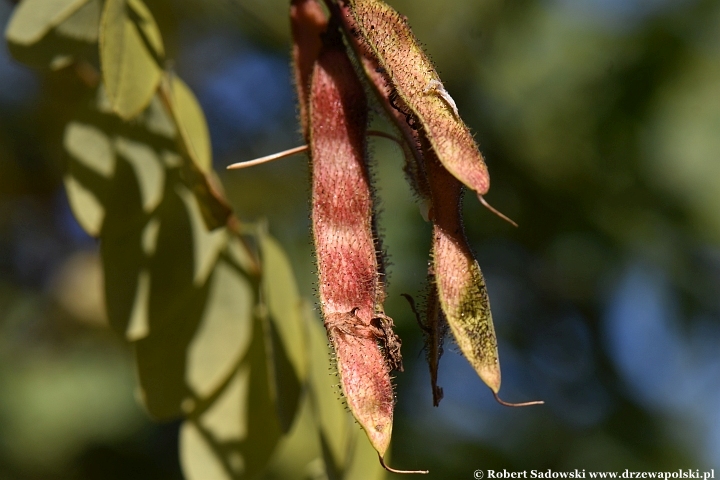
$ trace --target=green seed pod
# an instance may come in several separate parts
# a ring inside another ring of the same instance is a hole
[[[427,151],[426,156],[426,166],[432,197],[432,205],[430,215],[433,225],[433,240],[432,245],[433,265],[439,302],[455,339],[461,350],[483,381],[484,381],[496,395],[500,389],[501,379],[497,345],[487,291],[481,270],[471,251],[464,233],[461,215],[461,201],[462,185],[435,159]]]

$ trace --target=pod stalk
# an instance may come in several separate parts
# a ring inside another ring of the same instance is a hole
[[[478,198],[482,205],[499,217],[512,225],[517,228],[518,224],[514,221],[493,207],[486,201],[482,195],[478,194]]]
[[[399,470],[389,467],[385,462],[383,456],[378,454],[378,456],[381,466],[388,471],[392,473],[403,474],[428,474],[430,470]]]
[[[533,401],[517,403],[510,403],[503,400],[499,398],[498,393],[493,392],[494,397],[496,401],[500,404],[504,406],[511,407],[524,407],[538,405],[543,405],[545,402],[541,400],[537,401]]]

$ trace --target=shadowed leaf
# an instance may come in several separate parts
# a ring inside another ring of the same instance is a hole
[[[305,343],[301,340],[304,335],[303,329],[302,304],[288,259],[277,242],[263,232],[259,239],[261,258],[263,267],[262,290],[268,310],[273,337],[273,354],[275,359],[277,392],[279,415],[285,431],[289,428],[298,405],[301,387],[307,375],[307,361]]]
[[[158,234],[156,254],[150,259],[150,293],[147,306],[149,335],[138,341],[136,347],[139,376],[144,400],[148,410],[155,418],[168,419],[181,415],[183,401],[187,410],[192,410],[193,397],[186,380],[187,350],[201,321],[208,293],[207,284],[199,288],[194,285],[194,267],[193,263],[194,249],[191,220],[185,205],[178,192],[179,188],[168,187],[162,204],[158,211],[160,230]]]
[[[102,5],[100,0],[89,0],[66,20],[58,25],[56,28],[57,33],[64,37],[86,42],[90,43],[94,43],[98,41],[99,27]]]

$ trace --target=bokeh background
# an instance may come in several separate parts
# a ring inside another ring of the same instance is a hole
[[[465,201],[466,230],[487,280],[500,346],[504,398],[509,401],[546,400],[544,407],[503,409],[448,340],[438,379],[446,394],[439,408],[433,408],[421,333],[400,293],[423,295],[431,226],[424,222],[402,172],[403,154],[385,139],[370,139],[381,209],[380,226],[391,263],[388,311],[402,335],[406,369],[398,378],[393,464],[431,470],[431,478],[470,478],[474,469],[628,470],[632,471],[720,468],[720,2],[709,0],[394,0],[388,2],[408,17],[485,154],[493,182],[487,200],[521,224],[517,230],[485,211],[471,195]],[[135,375],[130,350],[106,327],[98,246],[73,220],[62,186],[62,129],[83,87],[69,74],[34,71],[13,62],[5,47],[0,48],[0,479],[181,479],[177,453],[177,425],[151,423],[134,398]],[[287,0],[149,0],[177,72],[194,90],[208,117],[216,169],[300,144],[291,78]],[[221,174],[228,194],[242,219],[269,218],[271,230],[290,254],[303,295],[314,301],[314,274],[308,218],[309,174],[305,157],[299,156],[251,169]],[[6,24],[14,3],[1,0],[0,23]],[[373,127],[390,129],[377,110]]]

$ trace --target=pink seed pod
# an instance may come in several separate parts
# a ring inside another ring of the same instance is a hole
[[[319,278],[319,296],[329,338],[335,350],[340,383],[349,408],[366,433],[382,462],[391,438],[394,406],[394,394],[390,376],[391,368],[401,368],[399,340],[392,330],[392,320],[382,312],[382,301],[385,297],[373,228],[373,206],[369,174],[366,161],[366,142],[367,106],[363,88],[346,53],[338,31],[332,28],[324,37],[325,44],[316,63],[312,77],[310,97],[310,146],[312,169],[312,222]]]
[[[365,431],[371,443],[381,457],[384,457],[391,439],[394,404],[394,393],[385,359],[378,346],[374,330],[356,315],[355,310],[347,313],[333,313],[325,314],[325,325],[335,353],[340,384],[350,411]]]
[[[313,73],[310,103],[310,146],[312,169],[312,221],[319,276],[319,294],[324,314],[339,313],[346,314],[358,308],[357,316],[369,325],[375,313],[377,289],[379,283],[377,258],[372,230],[373,208],[369,174],[366,162],[366,140],[367,106],[363,89],[341,44],[334,43],[322,51]]]
[[[307,140],[309,134],[308,103],[309,99],[310,83],[313,67],[322,47],[321,36],[326,30],[328,25],[328,20],[321,6],[317,0],[291,0],[290,13],[290,22],[293,44],[292,53],[294,77],[298,100],[300,121],[303,135]]]
[[[344,0],[341,16],[344,29],[359,41],[353,43],[361,48],[360,55],[374,58],[393,91],[407,108],[407,120],[413,128],[420,129],[443,166],[458,179],[479,195],[484,195],[489,190],[490,180],[486,165],[469,129],[459,117],[455,103],[444,87],[432,63],[413,34],[405,18],[381,0]]]

